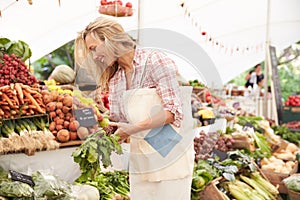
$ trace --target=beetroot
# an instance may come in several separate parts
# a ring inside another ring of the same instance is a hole
[[[78,129],[80,125],[78,121],[74,120],[72,121],[70,121],[69,126],[69,130],[72,131],[77,131],[77,129]]]
[[[8,85],[11,83],[22,83],[26,85],[32,85],[36,83],[37,83],[37,81],[36,77],[31,74],[28,68],[23,61],[22,61],[14,55],[13,54],[9,55],[8,54],[4,54],[2,60],[0,60],[0,67],[1,71],[0,76],[0,86]]]

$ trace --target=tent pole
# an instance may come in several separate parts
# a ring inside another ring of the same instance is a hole
[[[141,2],[143,0],[138,0],[138,17],[137,21],[138,19],[137,26],[138,24],[137,31],[137,37],[136,41],[139,45],[140,41],[140,30],[142,26],[141,17],[141,7],[142,9]]]
[[[268,104],[267,99],[268,89],[269,71],[270,67],[269,56],[270,36],[270,32],[269,28],[270,24],[270,0],[267,0],[267,14],[266,31],[266,53],[265,58],[264,75],[264,88],[263,105],[263,113],[264,117],[268,117]]]

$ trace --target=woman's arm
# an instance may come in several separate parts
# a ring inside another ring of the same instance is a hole
[[[150,129],[158,127],[174,122],[174,114],[171,112],[167,110],[163,110],[158,113],[142,121],[135,124],[121,123],[119,123],[111,122],[110,125],[119,127],[115,133],[116,134],[120,136],[119,142],[121,143],[125,141],[129,136],[144,130]]]

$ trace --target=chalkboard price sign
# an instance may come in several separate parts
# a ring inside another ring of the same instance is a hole
[[[31,176],[26,175],[12,170],[9,170],[10,174],[12,180],[21,182],[29,184],[30,186],[34,186],[34,183]]]
[[[275,47],[269,45],[271,63],[272,69],[272,77],[273,87],[272,89],[275,95],[276,108],[277,112],[278,123],[279,125],[282,124],[282,108],[283,110],[282,101],[282,97],[279,78],[278,71],[278,60],[277,60]]]
[[[95,117],[94,113],[92,108],[84,108],[82,109],[78,109],[74,110],[75,114],[75,117],[78,122],[79,122],[80,126],[86,127],[90,127],[96,124],[97,123]]]

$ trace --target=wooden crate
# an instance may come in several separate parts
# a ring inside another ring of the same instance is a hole
[[[293,174],[297,173],[298,169],[298,163],[296,160],[296,163],[294,167],[290,172],[289,174],[286,174],[274,172],[266,170],[264,170],[260,169],[260,170],[264,175],[273,185],[277,187],[278,185],[278,189],[281,194],[288,194],[288,190],[285,185],[283,181],[283,179],[287,178],[288,177]]]
[[[204,190],[200,192],[200,199],[203,200],[225,200],[225,199],[222,194],[222,193],[217,187],[217,186],[223,178],[224,177],[219,177],[215,179],[206,186]]]
[[[300,107],[284,106],[283,109],[283,123],[292,122],[290,121],[295,121],[300,118]]]

